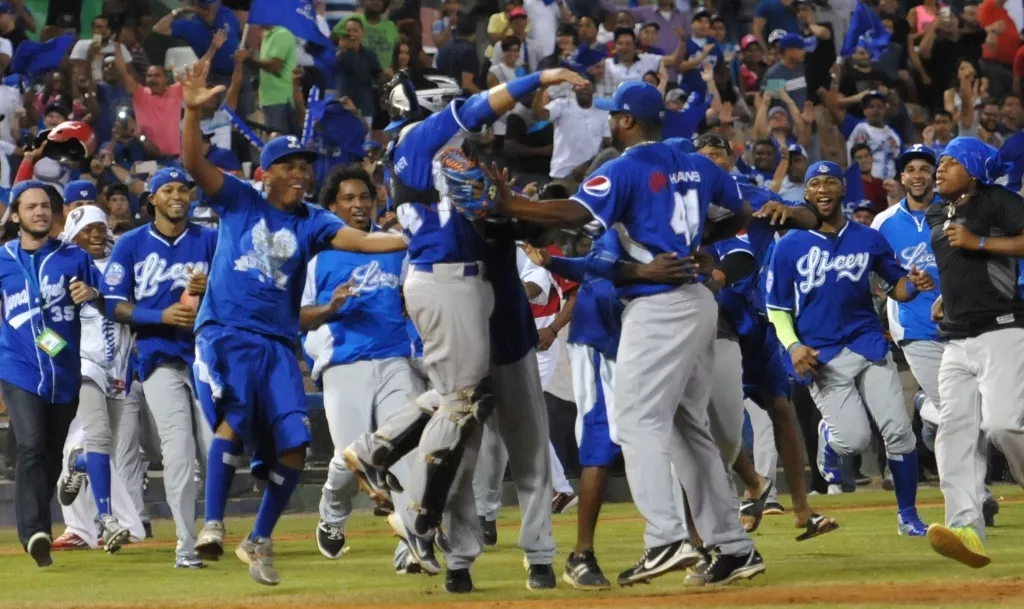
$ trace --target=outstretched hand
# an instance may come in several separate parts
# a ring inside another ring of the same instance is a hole
[[[577,88],[585,87],[591,82],[575,71],[567,68],[556,68],[544,70],[539,77],[543,86],[551,86],[563,83],[568,83]]]
[[[490,168],[481,163],[480,167],[486,178],[495,188],[495,201],[499,206],[509,201],[513,195],[511,187],[511,182],[509,178],[509,170],[506,168],[500,169],[495,161]]]
[[[221,84],[211,88],[207,87],[207,78],[210,66],[208,62],[200,61],[185,67],[182,82],[183,101],[187,109],[197,109],[221,93],[225,91],[225,87]]]

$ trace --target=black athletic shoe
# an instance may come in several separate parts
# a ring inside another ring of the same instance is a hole
[[[321,520],[318,524],[316,531],[316,536],[317,546],[321,554],[326,558],[332,560],[336,560],[341,558],[344,552],[345,543],[346,539],[342,528],[338,526],[327,524]]]
[[[471,577],[468,569],[458,569],[454,570],[450,569],[446,572],[445,589],[448,593],[460,594],[471,593],[474,589]]]
[[[554,570],[551,565],[530,565],[527,586],[527,590],[537,590],[554,589],[556,585]]]
[[[712,556],[712,560],[706,572],[704,581],[705,585],[724,585],[738,581],[752,578],[766,570],[766,566],[761,556],[756,549],[751,549],[748,553],[737,555],[725,555],[716,550]]]
[[[985,500],[982,507],[984,522],[986,527],[991,527],[995,526],[995,517],[999,512],[1000,507],[997,501],[992,497]]]
[[[496,546],[498,537],[496,527],[496,522],[488,520],[481,516],[479,519],[483,534],[484,545],[490,547]]]
[[[593,550],[587,550],[578,554],[571,552],[567,559],[564,573],[562,577],[563,581],[578,590],[599,590],[611,588],[611,583],[604,575],[599,566]]]
[[[397,513],[393,513],[388,517],[388,521],[395,533],[409,545],[410,555],[417,564],[429,575],[435,575],[440,573],[441,567],[434,553],[434,537],[426,538],[418,536],[407,529]]]
[[[150,539],[154,537],[152,527],[151,521],[143,522],[143,526],[145,533],[145,538]]]
[[[618,575],[618,585],[623,586],[630,586],[637,583],[647,583],[652,579],[672,571],[685,569],[697,563],[702,555],[688,541],[682,540],[666,545],[646,549],[637,564]]]

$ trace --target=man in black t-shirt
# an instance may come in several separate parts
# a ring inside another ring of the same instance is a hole
[[[460,13],[453,38],[439,49],[435,61],[435,65],[439,72],[454,79],[463,89],[463,94],[468,96],[481,91],[474,80],[480,69],[480,64],[474,41],[476,29],[476,23],[472,16]]]
[[[1024,484],[1024,300],[1017,282],[1020,272],[1019,258],[1024,258],[1024,203],[1019,195],[994,184],[1001,174],[997,151],[975,138],[963,137],[953,139],[942,152],[936,174],[936,190],[946,204],[932,206],[926,211],[942,294],[933,309],[941,335],[948,340],[939,370],[940,420],[935,445],[938,469],[946,504],[946,525],[932,524],[928,530],[928,541],[938,553],[977,569],[991,562],[984,549],[985,530],[982,511],[986,453],[980,439],[983,432],[1004,454],[1015,480]]]

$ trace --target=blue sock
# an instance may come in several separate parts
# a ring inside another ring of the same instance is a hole
[[[240,461],[241,444],[215,436],[208,452],[207,472],[205,493],[206,509],[205,517],[206,521],[223,521],[229,492],[238,465]]]
[[[111,514],[111,470],[110,455],[101,453],[90,452],[86,454],[85,464],[92,493],[98,508],[98,512],[101,516]]]
[[[918,455],[916,449],[910,453],[903,455],[889,455],[888,464],[892,474],[894,489],[898,507],[901,511],[905,509],[915,508],[918,483]]]
[[[82,452],[77,455],[73,466],[75,471],[81,473],[87,471],[86,458],[86,453]]]
[[[297,486],[302,471],[288,468],[278,463],[269,476],[269,483],[264,493],[256,518],[251,538],[264,537],[269,538],[275,526],[286,507],[290,497]]]

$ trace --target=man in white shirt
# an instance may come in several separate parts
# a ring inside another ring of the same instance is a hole
[[[885,121],[886,99],[884,95],[873,90],[862,100],[865,120],[857,124],[849,134],[847,143],[848,155],[852,159],[852,147],[857,144],[865,144],[870,148],[873,159],[871,174],[875,177],[884,180],[896,178],[895,161],[902,148],[901,138]]]
[[[576,92],[544,90],[534,108],[534,115],[540,120],[550,120],[554,126],[554,144],[549,176],[554,180],[564,183],[571,193],[576,189],[591,161],[601,149],[609,145],[611,136],[607,112],[593,107],[594,87],[592,83]]]
[[[73,66],[89,66],[92,71],[93,79],[98,82],[103,81],[103,57],[112,56],[116,53],[116,46],[110,41],[111,33],[108,19],[101,15],[94,18],[92,25],[93,35],[91,39],[82,39],[75,43],[70,56]],[[132,61],[132,57],[127,48],[121,46],[121,54],[129,65]]]
[[[605,73],[604,78],[605,90],[613,91],[623,82],[630,80],[641,80],[647,72],[659,72],[662,64],[663,56],[655,54],[637,53],[636,36],[634,30],[622,28],[615,31],[615,56],[605,60]]]

